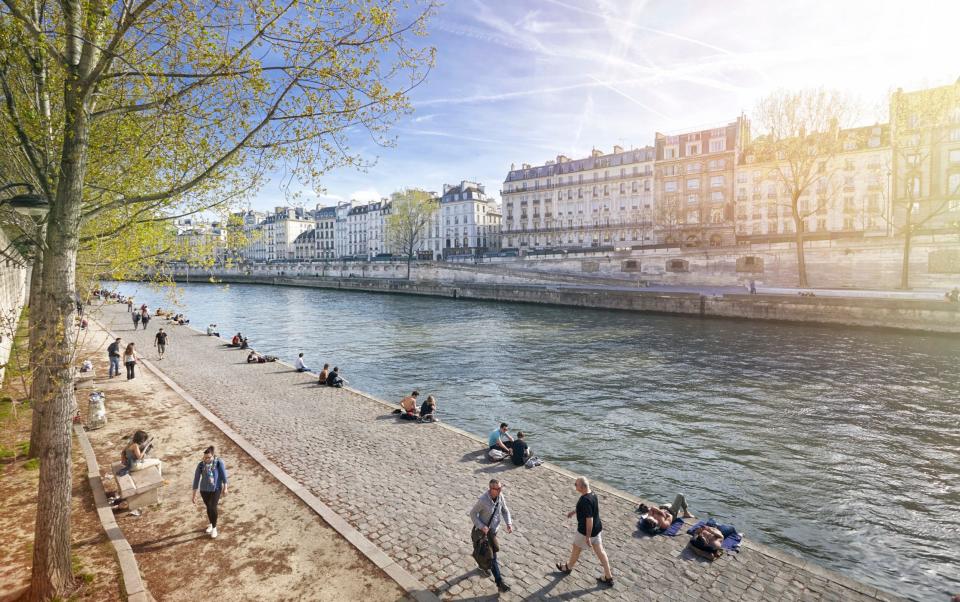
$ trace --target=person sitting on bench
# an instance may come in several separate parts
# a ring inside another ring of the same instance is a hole
[[[145,458],[147,452],[152,445],[152,440],[145,431],[139,430],[134,433],[128,444],[121,453],[121,462],[129,472],[139,471],[152,466],[157,466],[159,472],[161,469],[161,460],[154,458]]]

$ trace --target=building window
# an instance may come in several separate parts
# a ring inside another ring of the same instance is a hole
[[[687,201],[688,205],[698,205],[699,203],[699,195],[695,194],[691,194],[687,195]]]
[[[960,196],[960,173],[951,173],[948,178],[948,185],[947,196]]]
[[[710,179],[710,186],[715,188],[718,187],[723,187],[725,184],[725,180],[724,176],[712,176]]]
[[[960,149],[954,149],[949,151],[949,161],[952,163],[960,163]]]
[[[686,182],[686,188],[689,190],[696,190],[700,188],[700,180],[695,178],[693,179],[688,179]]]
[[[667,192],[676,192],[677,188],[677,182],[675,181],[666,181],[668,182],[664,182],[664,191]]]

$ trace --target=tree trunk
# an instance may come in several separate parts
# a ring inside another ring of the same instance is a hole
[[[900,286],[898,287],[902,290],[909,290],[910,266],[910,258],[912,243],[912,229],[911,219],[909,216],[910,211],[908,209],[908,214],[906,226],[904,230],[904,244],[902,258]]]
[[[804,288],[808,287],[808,283],[805,258],[803,221],[799,217],[797,210],[794,210],[795,233],[796,251],[799,287]],[[796,207],[796,200],[793,205]]]
[[[74,589],[71,561],[71,539],[72,451],[71,424],[76,404],[73,387],[73,368],[76,336],[76,264],[83,188],[89,143],[87,117],[77,92],[81,87],[77,81],[68,81],[65,86],[65,133],[60,162],[60,177],[49,215],[40,299],[43,311],[37,317],[47,350],[34,376],[45,386],[40,429],[40,468],[30,596],[30,602],[68,597]]]
[[[42,250],[38,249],[32,267],[28,305],[30,309],[29,330],[30,367],[31,379],[29,392],[32,410],[32,418],[30,442],[28,457],[35,458],[40,456],[42,447],[42,437],[41,419],[44,407],[42,401],[47,397],[44,388],[46,381],[38,376],[38,370],[44,362],[45,348],[45,338],[41,329],[42,323],[41,316],[45,313],[42,304],[41,290],[43,279],[42,273],[43,267],[43,257]]]

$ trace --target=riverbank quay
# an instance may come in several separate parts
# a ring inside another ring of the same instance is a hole
[[[87,415],[87,392],[101,390],[106,397],[107,423],[103,428],[87,432],[101,477],[108,491],[117,489],[110,470],[128,436],[136,430],[145,430],[155,439],[151,456],[161,460],[164,483],[160,503],[142,508],[139,517],[120,510],[114,516],[139,564],[146,585],[156,600],[222,599],[227,600],[331,600],[354,599],[387,600],[410,599],[401,587],[338,533],[243,448],[213,424],[161,378],[149,360],[141,362],[132,381],[120,376],[109,379],[106,348],[112,337],[91,320],[83,351],[94,361],[97,377],[84,383],[83,394],[78,396],[82,417]],[[228,468],[229,492],[221,499],[217,540],[204,532],[208,524],[203,505],[191,503],[193,475],[203,451],[212,444]],[[149,343],[137,341],[143,356],[149,356]],[[125,344],[131,340],[122,331]]]
[[[941,334],[960,334],[960,304],[937,300],[829,296],[825,297],[776,294],[749,294],[737,293],[707,294],[688,292],[660,292],[630,289],[626,287],[597,287],[574,285],[510,285],[475,283],[452,283],[366,278],[327,278],[312,276],[283,277],[212,271],[203,276],[195,271],[193,275],[173,274],[174,280],[181,282],[207,280],[225,283],[260,284],[441,297],[456,299],[542,304],[714,318],[758,320],[836,325],[926,332]]]
[[[611,591],[597,588],[598,563],[587,554],[574,574],[566,578],[554,571],[553,563],[566,559],[575,524],[564,515],[575,507],[574,475],[551,465],[530,470],[486,462],[482,440],[442,424],[419,425],[398,421],[384,403],[356,391],[319,387],[313,378],[282,364],[245,364],[245,352],[226,348],[221,340],[188,329],[151,323],[150,331],[133,331],[123,306],[107,304],[103,314],[120,336],[137,342],[151,360],[150,342],[157,325],[171,332],[167,352],[159,367],[176,383],[267,455],[398,563],[445,599],[494,599],[493,581],[480,577],[470,556],[468,511],[493,476],[504,480],[517,532],[502,535],[502,561],[513,590],[504,599],[546,599],[585,596],[589,599],[651,600],[717,599],[857,600],[898,598],[796,558],[747,540],[742,551],[707,565],[685,551],[687,536],[646,538],[637,534],[634,506],[642,500],[601,484],[597,487],[605,529],[604,537],[618,583]],[[686,490],[692,511],[702,517],[707,509],[696,507],[696,491]],[[340,366],[349,380],[349,366]],[[492,416],[491,430],[500,417]]]

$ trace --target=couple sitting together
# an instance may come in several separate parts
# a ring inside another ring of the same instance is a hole
[[[429,396],[418,409],[417,405],[418,391],[414,390],[411,394],[400,401],[400,410],[394,410],[394,414],[397,414],[400,419],[421,422],[433,422],[439,420],[436,416],[437,405],[434,396]]]
[[[672,504],[655,507],[650,507],[644,504],[640,504],[637,510],[641,515],[639,526],[640,530],[652,536],[662,533],[674,535],[679,527],[671,529],[675,522],[687,518],[695,518],[689,511],[685,498],[683,494],[677,494]],[[719,525],[711,518],[709,521],[699,523],[687,531],[692,536],[689,544],[693,552],[699,556],[712,560],[722,556],[724,539],[728,537],[739,535],[734,527],[726,525]]]
[[[519,430],[515,440],[509,433],[508,423],[501,423],[498,429],[492,432],[488,439],[488,455],[491,460],[498,461],[509,458],[515,466],[522,466],[526,465],[531,468],[542,464],[541,460],[533,455],[525,440],[525,434]]]

